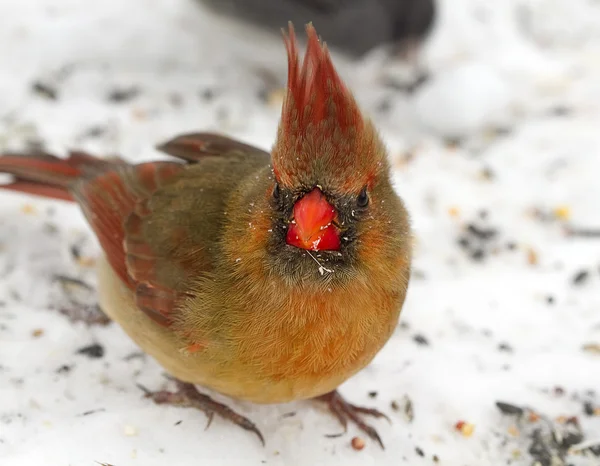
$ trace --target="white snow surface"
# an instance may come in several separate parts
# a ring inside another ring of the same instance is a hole
[[[100,248],[76,206],[0,191],[0,464],[6,466],[45,465],[91,466],[100,463],[115,465],[436,465],[469,466],[532,464],[526,435],[510,435],[515,419],[501,414],[494,402],[501,400],[532,408],[550,418],[577,415],[587,440],[600,440],[600,417],[583,414],[583,400],[600,405],[589,391],[600,389],[600,353],[582,348],[600,344],[600,240],[566,236],[567,226],[600,228],[600,2],[592,0],[441,0],[436,29],[422,50],[420,61],[431,77],[412,94],[386,87],[384,77],[394,76],[397,66],[376,52],[357,63],[336,55],[335,60],[366,112],[373,117],[388,145],[397,189],[410,210],[415,234],[414,272],[399,328],[371,365],[340,387],[344,396],[353,403],[375,406],[389,415],[392,423],[371,419],[387,447],[384,451],[367,438],[365,450],[355,451],[350,444],[352,436],[366,437],[351,425],[346,436],[327,438],[342,429],[324,407],[313,401],[261,407],[213,395],[254,421],[267,439],[263,448],[254,436],[218,418],[205,431],[206,415],[195,410],[153,405],[135,384],[157,389],[171,386],[154,360],[142,355],[117,324],[91,327],[70,321],[55,309],[71,306],[66,291],[52,279],[55,274],[77,277],[95,287],[93,260]],[[281,104],[276,92],[265,91],[265,73],[277,88],[285,80],[286,64],[281,40],[213,16],[191,0],[105,0],[97,3],[74,0],[0,0],[0,150],[19,150],[37,142],[58,155],[76,147],[102,155],[119,154],[131,162],[161,157],[153,146],[178,134],[197,130],[218,131],[268,149],[273,142]],[[479,260],[457,242],[466,235],[473,250],[479,248],[465,231],[470,223],[496,229],[496,236],[482,245]],[[140,93],[118,104],[106,98],[114,89],[138,88]],[[414,421],[391,408],[406,396],[414,403]],[[102,358],[92,359],[76,351],[96,342],[106,350]],[[55,101],[31,90],[35,81],[57,89]],[[77,290],[78,305],[95,303],[93,291]],[[474,424],[473,435],[464,437],[454,426],[459,420]],[[570,464],[599,465],[600,460],[571,456]],[[590,274],[576,285],[573,277],[584,269]],[[83,259],[76,262],[71,251],[75,245]],[[424,337],[429,345],[417,344],[414,336]]]

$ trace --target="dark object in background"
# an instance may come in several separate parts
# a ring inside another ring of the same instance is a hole
[[[435,13],[435,0],[200,0],[216,12],[235,17],[257,24],[272,32],[277,33],[287,26],[288,21],[292,21],[298,30],[310,21],[320,32],[323,38],[328,44],[355,56],[362,55],[378,45],[391,44],[408,47],[418,44],[428,33],[433,25]]]

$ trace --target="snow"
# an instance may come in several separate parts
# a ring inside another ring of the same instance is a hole
[[[465,137],[477,130],[483,125],[502,124],[502,115],[508,111],[511,101],[511,94],[508,89],[508,85],[488,66],[481,62],[471,61],[440,72],[424,87],[415,98],[415,107],[418,118],[425,127],[436,133],[449,137]],[[460,112],[455,111],[460,108]]]
[[[255,437],[217,418],[206,431],[204,413],[153,404],[143,397],[137,383],[155,390],[168,385],[158,364],[142,355],[117,325],[87,327],[70,321],[54,309],[95,304],[94,292],[72,284],[70,292],[52,278],[57,274],[81,279],[95,286],[93,261],[100,249],[75,206],[9,193],[0,192],[0,463],[4,465],[148,465],[177,464],[362,465],[433,464],[435,454],[442,465],[530,464],[528,438],[507,433],[516,420],[498,412],[496,400],[530,407],[550,418],[578,415],[586,440],[600,440],[600,418],[583,414],[583,401],[600,402],[587,392],[600,388],[600,354],[582,347],[600,343],[600,240],[566,236],[567,226],[600,228],[600,131],[600,3],[592,0],[516,0],[492,3],[481,0],[442,0],[435,31],[423,48],[420,63],[431,75],[413,94],[391,89],[383,84],[399,67],[376,51],[360,65],[336,56],[337,63],[366,111],[372,115],[389,147],[396,185],[411,212],[415,234],[414,274],[398,331],[370,366],[344,384],[340,391],[354,403],[375,406],[388,414],[393,422],[372,420],[387,447],[384,452],[371,440],[361,452],[350,448],[352,436],[362,436],[353,425],[341,438],[324,437],[341,429],[319,404],[306,402],[275,406],[255,406],[214,395],[257,423],[268,443],[263,449]],[[109,0],[83,3],[75,0],[0,1],[0,150],[16,150],[38,143],[59,154],[76,147],[102,154],[120,154],[132,162],[161,157],[152,147],[177,134],[195,130],[216,130],[268,149],[274,138],[280,105],[279,85],[285,78],[284,49],[279,40],[209,15],[192,0]],[[413,401],[415,419],[411,422],[390,403],[402,404],[405,394]],[[465,232],[468,224],[497,231],[492,239],[478,239]],[[96,342],[104,348],[103,358],[92,358],[77,351]],[[55,101],[31,90],[35,81],[57,90]],[[114,89],[139,92],[119,103],[106,98]],[[469,438],[453,428],[461,420],[476,426]],[[599,465],[600,460],[572,456],[569,463]],[[588,277],[575,284],[573,278],[584,269]],[[469,245],[457,245],[462,236]]]

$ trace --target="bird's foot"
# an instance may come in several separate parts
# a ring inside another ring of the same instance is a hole
[[[188,383],[175,380],[177,391],[171,392],[166,390],[153,392],[142,386],[138,386],[145,392],[145,396],[152,399],[157,404],[168,404],[183,407],[190,407],[198,409],[204,412],[208,418],[207,429],[210,425],[215,414],[216,414],[246,430],[256,433],[264,447],[265,443],[263,436],[254,423],[245,417],[238,414],[226,405],[215,401],[208,396],[199,392],[193,384]]]
[[[379,443],[382,449],[384,448],[383,442],[375,429],[366,423],[361,419],[360,414],[380,418],[384,418],[391,422],[389,418],[381,412],[375,409],[353,405],[345,401],[338,391],[333,391],[315,398],[318,400],[327,403],[330,410],[339,421],[343,427],[346,433],[348,421],[353,422],[357,427],[368,435],[372,439]]]

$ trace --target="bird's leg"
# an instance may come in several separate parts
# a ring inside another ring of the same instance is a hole
[[[245,417],[240,415],[224,404],[215,401],[208,396],[199,392],[193,384],[180,381],[175,379],[177,390],[173,392],[164,390],[153,392],[141,386],[138,386],[145,392],[145,396],[152,399],[157,404],[166,404],[183,407],[190,407],[198,409],[204,412],[208,418],[207,428],[209,427],[215,414],[216,414],[246,430],[255,433],[259,438],[262,444],[266,445],[263,436],[254,423]]]
[[[359,415],[365,415],[380,418],[382,417],[390,421],[386,415],[375,409],[353,405],[345,401],[338,391],[336,390],[315,398],[315,399],[327,403],[330,410],[340,422],[346,433],[348,421],[352,422],[364,432],[372,439],[378,442],[381,447],[384,448],[383,442],[375,429],[363,421]]]

